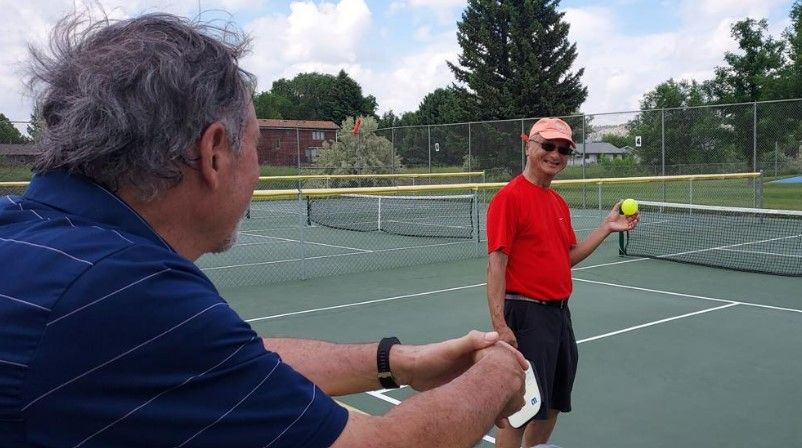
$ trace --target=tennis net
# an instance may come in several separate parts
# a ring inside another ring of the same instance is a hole
[[[802,211],[695,205],[660,202],[640,201],[639,206],[641,221],[637,229],[620,239],[620,252],[624,255],[647,257],[736,270],[790,276],[802,276]]]
[[[476,195],[406,196],[392,196],[353,194],[347,194],[331,197],[308,197],[307,202],[307,224],[313,224],[339,229],[366,232],[380,231],[398,235],[428,237],[473,239],[477,235]]]

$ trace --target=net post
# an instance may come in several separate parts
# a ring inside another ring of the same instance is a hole
[[[378,203],[377,212],[377,227],[378,231],[382,231],[382,198],[379,196],[377,199]]]

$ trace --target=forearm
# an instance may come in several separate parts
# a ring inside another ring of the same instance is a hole
[[[377,343],[361,344],[340,344],[314,340],[283,338],[263,338],[263,342],[266,348],[279,354],[283,361],[313,382],[325,392],[330,395],[336,396],[378,389],[380,385],[377,378],[377,368],[376,359]]]
[[[506,326],[504,315],[504,303],[506,292],[505,274],[506,270],[507,256],[499,251],[489,254],[487,272],[487,298],[491,322],[494,328],[497,330]]]
[[[611,232],[609,224],[606,220],[595,229],[582,241],[570,249],[570,256],[571,266],[574,266],[589,256],[604,240]]]

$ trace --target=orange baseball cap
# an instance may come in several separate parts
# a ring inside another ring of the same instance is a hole
[[[531,128],[529,136],[530,140],[534,135],[539,135],[543,138],[549,140],[559,139],[569,141],[572,148],[576,148],[576,145],[572,138],[572,129],[566,122],[558,118],[541,118]]]

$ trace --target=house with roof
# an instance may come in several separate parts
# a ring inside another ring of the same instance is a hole
[[[24,143],[22,144],[0,144],[0,156],[6,163],[21,164],[30,164],[35,158],[38,153],[38,150],[35,144],[31,143]]]
[[[569,165],[582,165],[584,155],[584,165],[597,163],[603,158],[611,158],[609,159],[623,158],[628,155],[632,154],[632,148],[628,146],[620,148],[606,142],[587,142],[583,143],[578,143],[573,157],[569,161]]]
[[[258,119],[261,136],[257,149],[260,164],[272,166],[285,166],[294,167],[308,165],[315,162],[324,141],[336,141],[339,126],[331,121],[290,120],[272,119]]]

